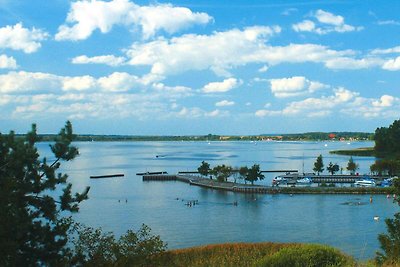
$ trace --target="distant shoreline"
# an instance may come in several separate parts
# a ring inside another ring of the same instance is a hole
[[[162,135],[158,136],[154,135],[103,135],[81,134],[77,134],[74,141],[86,141],[90,142],[95,141],[162,141],[205,141],[209,142],[216,141],[251,141],[255,142],[264,141],[345,141],[349,142],[362,141],[373,141],[373,133],[353,132],[336,132],[332,133],[318,132],[310,132],[312,133],[290,134],[272,134],[250,135],[216,135],[212,134],[204,135]],[[57,136],[56,134],[38,134],[39,141],[54,141]],[[17,134],[18,137],[25,137],[25,134]]]

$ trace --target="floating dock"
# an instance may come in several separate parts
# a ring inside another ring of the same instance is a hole
[[[94,176],[90,176],[91,179],[95,179],[108,178],[123,177],[124,177],[124,174],[113,174],[109,175],[102,175]]]

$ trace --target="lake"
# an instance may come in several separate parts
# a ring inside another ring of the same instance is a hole
[[[334,246],[359,259],[373,258],[378,247],[377,234],[387,231],[383,218],[391,217],[400,210],[397,204],[383,196],[373,196],[373,203],[368,202],[370,195],[280,195],[244,194],[211,190],[173,181],[167,182],[143,182],[141,176],[135,176],[139,172],[166,171],[171,174],[180,171],[195,171],[204,159],[212,166],[226,164],[236,167],[260,164],[261,170],[297,169],[301,172],[312,172],[313,164],[320,153],[323,157],[325,168],[331,161],[338,164],[345,170],[349,157],[329,154],[331,150],[373,146],[373,142],[225,142],[79,142],[74,144],[79,148],[80,154],[74,161],[62,164],[62,170],[68,173],[75,191],[82,191],[86,186],[90,186],[89,200],[82,203],[79,214],[73,215],[76,220],[92,227],[101,227],[106,231],[111,231],[118,235],[124,234],[128,229],[138,229],[143,223],[151,227],[153,233],[161,236],[162,240],[167,242],[169,249],[182,248],[214,243],[239,242],[301,242],[326,244]],[[363,174],[369,172],[369,167],[375,160],[370,157],[353,157],[359,168],[358,173]],[[124,173],[126,177],[110,179],[89,179],[89,175],[102,175],[116,173]],[[47,143],[41,143],[37,146],[43,155],[50,155]],[[270,185],[273,177],[277,175],[269,173],[259,184]],[[190,207],[184,204],[189,200],[198,200],[198,205]],[[381,220],[375,221],[373,216],[379,216]],[[232,205],[237,200],[238,206]]]

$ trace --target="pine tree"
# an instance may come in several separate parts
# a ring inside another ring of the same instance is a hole
[[[0,266],[40,266],[44,265],[57,266],[65,264],[70,251],[66,246],[67,240],[67,233],[72,221],[64,218],[59,214],[64,211],[77,212],[79,208],[78,204],[87,198],[89,187],[81,194],[77,193],[72,195],[72,184],[67,182],[68,175],[56,172],[60,166],[61,161],[69,161],[75,158],[79,153],[77,148],[70,145],[74,137],[71,123],[68,121],[57,137],[55,144],[50,146],[55,158],[51,164],[47,158],[39,159],[39,153],[35,145],[38,140],[36,125],[32,125],[32,129],[24,138],[18,137],[12,131],[7,135],[0,134],[0,262]]]
[[[319,175],[322,171],[323,173],[324,167],[322,155],[319,155],[316,160],[314,164],[314,168],[312,169]]]

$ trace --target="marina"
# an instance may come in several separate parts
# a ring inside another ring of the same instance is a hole
[[[372,146],[367,142],[349,144],[338,142],[329,143],[327,148],[323,142],[259,142],[255,145],[248,142],[213,142],[209,145],[205,142],[77,142],[80,156],[75,160],[62,165],[73,185],[72,192],[80,192],[87,186],[91,187],[88,200],[81,203],[79,212],[73,215],[74,220],[92,227],[101,227],[105,231],[111,231],[120,236],[130,229],[139,229],[143,223],[147,225],[167,243],[169,249],[182,248],[210,244],[233,242],[306,242],[332,245],[358,258],[364,259],[373,257],[379,248],[377,236],[385,231],[385,218],[393,217],[394,213],[399,211],[399,207],[385,194],[355,193],[370,190],[388,190],[380,187],[366,188],[349,187],[344,183],[334,187],[298,186],[284,186],[274,187],[274,193],[258,193],[263,186],[270,188],[274,178],[287,173],[265,173],[264,180],[255,182],[254,186],[249,185],[222,190],[177,180],[155,181],[145,181],[136,173],[166,172],[170,175],[175,175],[179,172],[196,170],[203,160],[209,162],[211,167],[222,164],[238,167],[260,164],[260,170],[303,170],[311,170],[316,157],[321,153],[325,162],[336,162],[341,166],[346,166],[349,157],[329,154],[329,150]],[[353,157],[360,167],[357,171],[361,174],[368,173],[374,158],[365,158]],[[124,178],[98,179],[87,179],[92,175],[103,175],[106,174],[124,174]],[[52,154],[47,143],[39,143],[40,154],[47,157]],[[156,158],[155,155],[167,155],[163,158]],[[312,189],[314,193],[303,193]],[[374,216],[378,216],[380,220],[374,220]],[[372,204],[370,200],[371,194],[373,198]]]

